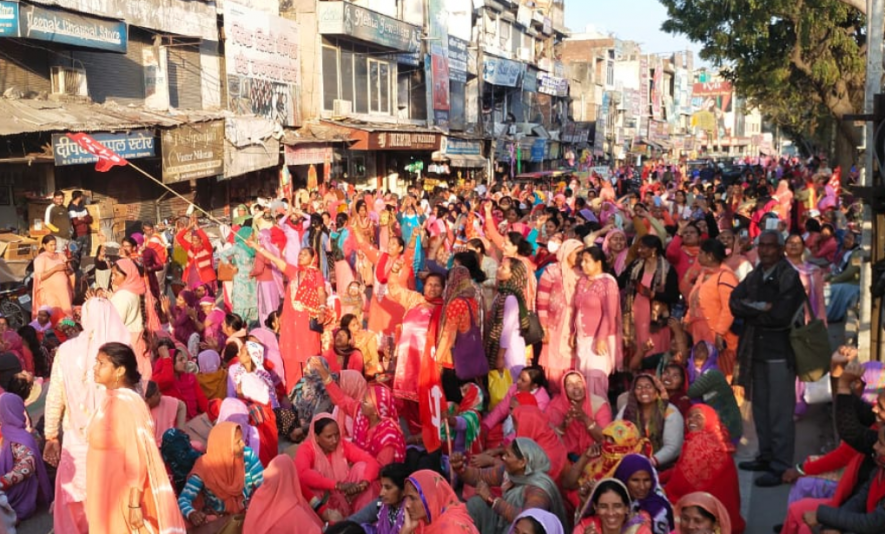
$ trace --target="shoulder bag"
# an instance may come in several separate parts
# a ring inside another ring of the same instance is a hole
[[[452,349],[452,356],[457,378],[461,380],[469,380],[484,376],[489,373],[489,365],[486,356],[480,329],[474,320],[473,310],[468,300],[464,299],[470,315],[470,326],[466,333],[457,332]]]
[[[815,318],[805,324],[804,317],[807,309],[813,317],[813,309],[807,294],[805,294],[805,299],[793,317],[790,333],[790,343],[795,356],[797,377],[804,382],[816,382],[829,372],[832,350],[827,329],[822,320]]]

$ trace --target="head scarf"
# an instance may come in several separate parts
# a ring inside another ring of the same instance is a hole
[[[573,376],[580,379],[584,393],[584,397],[581,403],[581,410],[593,420],[595,416],[591,392],[587,386],[586,381],[582,373],[577,371],[569,371],[562,377],[560,393],[551,401],[547,412],[554,425],[563,423],[572,406],[572,402],[567,395],[565,386],[567,378]],[[587,430],[584,424],[577,420],[573,420],[566,428],[562,437],[563,443],[568,451],[578,454],[582,454],[594,441]],[[602,403],[598,401],[596,409],[602,408]]]
[[[470,451],[480,434],[480,425],[484,399],[482,389],[475,383],[468,383],[461,387],[466,388],[466,392],[462,396],[460,403],[456,407],[453,402],[449,410],[449,414],[464,418],[466,424],[465,433],[465,445],[467,450]],[[447,439],[446,425],[441,427],[441,437],[443,440]]]
[[[578,239],[567,239],[562,244],[556,254],[557,260],[560,266],[560,269],[564,294],[564,301],[568,303],[572,302],[573,297],[579,276],[579,274],[576,268],[570,268],[567,263],[568,257],[573,253],[583,248],[583,244]]]
[[[707,371],[713,369],[718,369],[718,360],[719,354],[714,344],[706,341],[704,341],[708,352],[708,357],[699,371],[694,364],[695,347],[692,347],[690,359],[687,365],[689,380],[688,386],[692,384],[702,375]]]
[[[525,461],[526,465],[523,474],[517,475],[507,474],[506,476],[513,485],[504,492],[504,500],[519,509],[524,508],[524,486],[533,486],[543,490],[551,501],[551,512],[563,523],[567,522],[566,514],[562,497],[550,472],[551,468],[550,460],[544,448],[532,439],[521,437],[517,437],[510,445]]]
[[[427,470],[421,470],[412,474],[407,480],[416,490],[423,505],[426,517],[421,521],[420,530],[421,534],[480,534],[468,512],[465,504],[461,502],[447,481],[435,471]]]
[[[264,471],[263,481],[250,500],[249,509],[242,531],[251,534],[270,534],[292,529],[304,534],[321,534],[323,530],[323,523],[311,507],[308,501],[302,493],[301,486],[295,464],[287,455],[279,455],[272,460]]]
[[[309,372],[305,373],[303,377],[295,386],[293,390],[294,400],[293,404],[302,422],[310,420],[315,414],[319,408],[325,408],[331,405],[329,398],[322,379],[316,371],[312,369]],[[324,358],[320,358],[321,364],[328,370],[328,363]],[[337,380],[339,376],[332,374],[333,380]]]
[[[885,364],[877,361],[863,362],[864,371],[862,378],[864,385],[862,397],[864,401],[871,405],[875,405],[878,399],[879,391],[885,388]]]
[[[592,510],[594,500],[597,499],[597,495],[601,490],[603,483],[609,482],[615,484],[621,488],[626,496],[628,509],[633,509],[633,503],[626,485],[616,478],[606,478],[601,480],[595,485],[583,507],[578,514],[578,519],[585,518],[589,518],[590,522],[599,527],[597,531],[601,532],[601,526],[599,523],[599,518],[595,510]],[[632,513],[627,516],[625,523],[622,528],[622,532],[633,532],[632,528],[643,523],[646,520],[641,515]],[[583,520],[588,522],[588,519]]]
[[[695,492],[684,496],[677,502],[674,512],[677,518],[681,517],[681,512],[683,508],[694,506],[701,508],[716,517],[716,524],[719,534],[732,534],[731,521],[728,513],[724,505],[717,498],[710,494],[705,492]]]
[[[325,419],[329,419],[335,422],[335,418],[329,413],[323,412],[318,414],[311,420],[306,443],[300,446],[314,447],[314,462],[313,469],[324,477],[331,479],[337,482],[346,480],[350,471],[347,460],[344,454],[344,439],[339,440],[337,447],[331,454],[327,454],[320,446],[316,439],[315,426],[318,421]]]
[[[637,471],[646,471],[650,476],[652,483],[647,496],[642,499],[634,499],[633,504],[634,512],[644,511],[652,518],[652,532],[669,532],[674,529],[673,512],[671,505],[664,494],[659,481],[657,472],[648,457],[638,454],[629,454],[624,456],[614,473],[614,477],[629,487],[628,481]]]
[[[704,425],[703,429],[692,431],[686,430],[682,453],[674,469],[674,477],[683,478],[688,482],[687,487],[702,489],[709,487],[722,477],[723,472],[727,467],[725,462],[732,462],[728,450],[728,432],[721,423],[717,412],[710,406],[703,404],[697,404],[690,409],[686,418],[693,412],[700,411],[704,419]]]
[[[198,357],[199,371],[201,373],[213,373],[218,371],[221,366],[221,361],[220,356],[217,351],[209,349],[211,350],[205,350],[199,353]]]
[[[529,438],[546,451],[550,464],[550,475],[554,480],[558,478],[567,461],[567,452],[561,440],[549,424],[548,418],[538,407],[530,406],[520,406],[513,410],[512,415],[516,429],[516,436]]]
[[[264,369],[264,347],[259,343],[252,341],[246,341],[245,346],[252,362],[256,369]]]
[[[118,291],[126,290],[138,295],[143,295],[145,292],[145,285],[144,280],[139,272],[138,268],[132,259],[124,258],[116,261],[116,266],[125,274],[125,278],[121,285],[115,289]]]
[[[250,425],[250,416],[249,407],[241,400],[234,398],[226,398],[221,403],[217,417],[217,423],[228,422],[237,424],[243,432],[243,436],[246,446],[251,448],[258,455],[260,446],[259,441],[259,436],[256,429]]]
[[[12,506],[20,517],[29,517],[35,510],[37,501],[46,505],[53,500],[53,487],[47,474],[42,457],[42,453],[31,433],[26,430],[25,404],[22,398],[12,393],[2,393],[0,397],[0,433],[3,439],[0,451],[0,469],[5,473],[10,473],[15,465],[12,444],[18,444],[30,450],[34,456],[35,468],[35,476],[28,477],[22,481],[12,485],[4,490]],[[35,500],[30,498],[36,493],[39,498]]]
[[[179,294],[185,302],[188,307],[193,308],[197,307],[200,301],[196,296],[196,294],[192,291],[185,289],[180,292]]]
[[[245,465],[243,456],[234,456],[232,452],[234,447],[236,430],[241,430],[240,425],[230,422],[222,422],[213,427],[209,434],[206,454],[197,459],[191,474],[198,476],[203,482],[205,488],[211,492],[224,503],[225,511],[229,513],[238,513],[243,511],[243,498],[242,493],[245,483]]]
[[[173,485],[177,493],[182,490],[186,482],[188,475],[193,468],[195,462],[203,454],[197,451],[191,446],[190,439],[184,431],[176,428],[170,428],[163,435],[160,450],[164,463],[167,465],[172,475]]]
[[[255,249],[254,249],[247,244],[247,240],[252,236],[253,228],[249,226],[243,226],[236,231],[234,240],[234,244],[236,247],[250,258],[254,258],[256,253]]]
[[[626,268],[626,259],[630,248],[626,246],[622,251],[618,253],[616,257],[612,258],[612,267],[616,274],[620,274]],[[625,232],[623,230],[615,228],[610,230],[606,235],[603,241],[602,248],[603,252],[607,255],[613,254],[610,247],[611,238],[615,235],[620,235],[627,239]]]
[[[239,204],[236,208],[234,212],[235,216],[233,217],[232,222],[235,225],[241,225],[247,220],[251,217],[248,207],[243,204]],[[245,215],[238,215],[242,209]]]
[[[133,233],[130,237],[134,240],[139,248],[143,247],[144,241],[144,237],[142,233]]]
[[[391,446],[394,450],[394,462],[404,462],[406,452],[405,441],[402,430],[399,423],[392,390],[388,387],[376,384],[371,387],[365,397],[368,401],[372,403],[381,422],[375,426],[370,439],[370,423],[367,417],[363,415],[362,410],[358,410],[353,427],[353,443],[374,456],[378,455],[385,447]],[[362,396],[357,399],[362,401]]]
[[[494,367],[503,331],[505,301],[510,296],[515,297],[518,303],[520,324],[520,330],[526,330],[529,326],[528,310],[525,298],[529,275],[526,267],[521,260],[514,258],[505,258],[501,261],[510,261],[511,279],[504,281],[499,281],[496,296],[486,329],[488,333],[486,341],[486,356],[489,360],[490,367]]]
[[[560,520],[553,514],[544,510],[536,508],[532,508],[524,511],[516,517],[507,534],[514,534],[516,529],[516,525],[522,518],[531,518],[538,522],[544,530],[544,534],[564,534],[564,529]]]
[[[602,432],[604,439],[602,443],[602,452],[600,456],[592,459],[585,467],[581,482],[591,481],[595,482],[612,476],[616,468],[624,456],[628,454],[641,454],[650,457],[653,451],[647,439],[640,436],[639,431],[635,425],[629,421],[623,420],[615,420],[604,428]]]
[[[264,347],[265,367],[270,369],[271,365],[274,372],[283,382],[287,392],[289,386],[285,382],[285,364],[282,358],[277,337],[272,331],[263,327],[251,330],[248,334],[257,338]]]
[[[361,372],[353,370],[346,369],[341,372],[338,382],[339,387],[348,397],[359,400],[364,398],[366,394],[368,386],[365,378]],[[341,428],[342,433],[352,436],[354,431],[353,427],[355,422],[344,410],[340,410],[336,408],[336,418]]]

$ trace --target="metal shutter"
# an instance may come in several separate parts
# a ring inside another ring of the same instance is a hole
[[[167,59],[170,105],[172,108],[202,110],[202,89],[200,53],[198,45],[183,45],[177,43],[167,48]]]
[[[126,54],[107,52],[94,52],[77,50],[71,51],[75,67],[83,66],[86,70],[89,95],[94,102],[101,103],[112,101],[125,105],[132,104],[143,104],[145,96],[143,60],[143,50],[153,44],[147,32],[131,26]]]
[[[49,43],[43,43],[40,47],[28,46],[19,43],[18,40],[5,38],[3,42],[3,54],[0,58],[0,91],[4,91],[9,88],[14,86],[26,94],[31,91],[50,93],[50,58],[52,51],[47,48],[55,46]]]

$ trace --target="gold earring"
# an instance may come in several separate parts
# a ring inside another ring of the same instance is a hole
[[[119,384],[119,376],[118,374],[115,378],[115,389],[118,388]]]

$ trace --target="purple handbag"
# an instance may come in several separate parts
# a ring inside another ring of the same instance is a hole
[[[475,322],[472,308],[468,303],[468,309],[470,316],[470,328],[465,333],[457,332],[452,349],[453,361],[457,378],[463,380],[471,380],[488,374],[489,367],[479,326]]]

